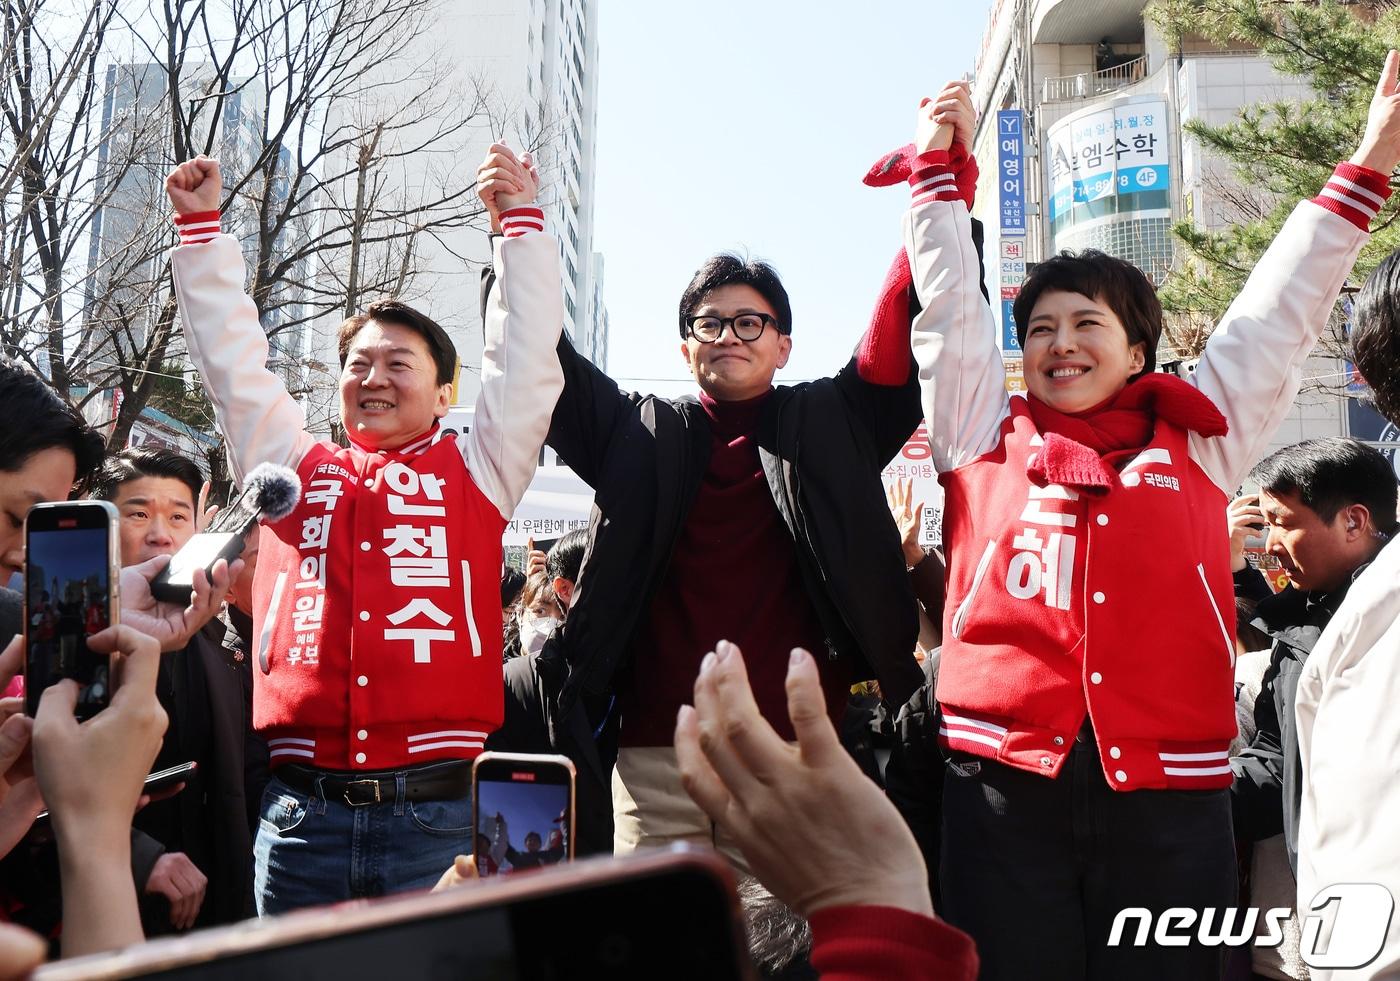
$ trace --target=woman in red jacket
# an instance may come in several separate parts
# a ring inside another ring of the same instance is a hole
[[[1151,281],[1131,264],[1097,252],[1056,256],[1034,268],[1013,307],[1028,396],[1008,397],[997,323],[979,291],[968,213],[955,188],[974,119],[966,83],[954,83],[920,108],[905,244],[921,309],[912,329],[932,452],[946,491],[947,600],[939,681],[940,741],[951,758],[945,780],[940,883],[945,915],[977,940],[985,979],[1209,979],[1221,973],[1220,947],[1109,945],[1112,923],[1124,908],[1216,910],[1234,905],[1235,891],[1227,745],[1235,732],[1233,706],[1234,612],[1224,507],[1293,404],[1304,361],[1321,333],[1400,160],[1400,98],[1393,52],[1376,92],[1362,145],[1313,200],[1299,204],[1216,330],[1189,382],[1153,372],[1163,317]],[[1150,566],[1159,588],[1131,585]]]

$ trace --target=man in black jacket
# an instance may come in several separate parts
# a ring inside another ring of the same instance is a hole
[[[199,770],[179,794],[144,807],[133,819],[133,873],[143,898],[143,921],[148,934],[232,922],[252,915],[252,842],[245,788],[246,748],[251,706],[237,664],[223,648],[224,625],[216,619],[205,625],[182,650],[162,655],[156,691],[170,721],[156,764],[157,769],[193,761]],[[195,534],[202,476],[193,462],[167,449],[130,448],[107,459],[93,481],[92,495],[117,506],[123,565],[130,565],[176,551]]]
[[[572,711],[615,694],[621,715],[620,749],[612,780],[616,852],[681,840],[714,842],[715,828],[682,790],[672,745],[675,716],[706,656],[724,638],[746,651],[755,694],[764,717],[791,740],[782,685],[791,648],[806,647],[817,657],[830,712],[838,723],[853,682],[874,678],[891,704],[901,704],[923,681],[913,653],[917,629],[916,609],[897,532],[885,502],[880,473],[921,420],[917,375],[909,347],[908,318],[877,316],[851,361],[833,377],[775,389],[771,380],[791,352],[792,317],[787,295],[771,266],[721,254],[704,263],[680,299],[678,322],[681,354],[700,387],[699,396],[670,399],[627,393],[562,339],[558,349],[566,380],[546,443],[596,492],[589,547],[569,617],[545,644],[537,667],[549,690],[555,731]]]
[[[1298,682],[1304,663],[1354,581],[1395,532],[1397,493],[1395,473],[1377,450],[1350,438],[1313,439],[1278,451],[1260,463],[1252,475],[1260,483],[1259,508],[1268,525],[1267,551],[1278,558],[1290,582],[1284,590],[1257,603],[1253,625],[1273,638],[1271,657],[1254,710],[1257,732],[1247,749],[1230,761],[1235,775],[1231,799],[1238,834],[1256,842],[1283,833],[1291,871],[1296,875],[1302,780],[1294,705]]]

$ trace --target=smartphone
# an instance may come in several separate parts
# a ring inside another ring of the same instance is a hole
[[[143,794],[153,794],[167,789],[180,783],[186,782],[198,772],[198,762],[191,761],[148,774],[143,785]],[[36,817],[36,824],[46,821],[49,816],[48,810],[43,810]]]
[[[33,972],[34,981],[113,981],[132,978],[211,981],[382,981],[386,978],[488,981],[533,981],[537,979],[604,978],[614,981],[666,978],[672,981],[746,981],[752,977],[731,871],[714,852],[680,847],[652,850],[623,859],[595,858],[525,876],[499,878],[437,893],[419,893],[306,910],[153,941],[118,951],[50,963]]]
[[[206,577],[212,577],[212,567],[221,559],[231,563],[240,556],[244,548],[244,536],[240,533],[206,531],[193,536],[171,557],[170,561],[151,583],[151,594],[159,601],[185,606],[189,604],[193,591],[193,577],[195,569],[204,569]]]
[[[256,488],[250,484],[227,508],[221,510],[205,530],[191,537],[171,558],[168,564],[151,583],[151,593],[159,601],[188,605],[193,591],[193,574],[196,569],[203,569],[208,577],[214,565],[221,559],[231,563],[243,553],[246,535],[258,519]]]
[[[143,794],[150,794],[159,792],[186,781],[195,776],[198,770],[198,764],[194,760],[153,772],[145,780],[143,786]]]
[[[485,752],[476,757],[472,773],[473,825],[473,850],[479,875],[485,877],[533,870],[573,860],[573,828],[575,813],[575,767],[566,756]]]
[[[62,679],[72,679],[81,686],[75,713],[80,721],[91,717],[110,703],[112,683],[112,655],[94,652],[87,647],[87,638],[119,622],[120,549],[117,535],[119,516],[113,505],[102,500],[37,504],[29,510],[25,524],[25,604],[24,621],[26,714],[34,716],[43,691]]]

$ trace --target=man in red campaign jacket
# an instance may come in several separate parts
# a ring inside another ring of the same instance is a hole
[[[1123,908],[1217,910],[1234,906],[1236,888],[1228,747],[1236,729],[1233,705],[1234,611],[1225,512],[1227,500],[1269,444],[1295,399],[1304,366],[1389,190],[1387,177],[1400,162],[1400,57],[1390,54],[1360,147],[1312,200],[1299,203],[1210,338],[1195,374],[1185,380],[1154,372],[1163,314],[1151,280],[1124,260],[1093,251],[1049,257],[1032,270],[1013,307],[1028,396],[1008,397],[995,317],[964,273],[975,260],[968,212],[957,195],[950,159],[955,140],[967,145],[973,115],[966,83],[954,83],[920,108],[913,204],[904,223],[904,239],[921,308],[912,333],[932,454],[946,492],[947,602],[937,694],[940,741],[951,757],[942,792],[941,912],[978,942],[983,980],[1152,978],[1197,981],[1221,976],[1221,947],[1108,945],[1112,920]],[[1148,589],[1133,580],[1144,555],[1165,588]]]
[[[171,261],[186,342],[215,410],[236,480],[266,460],[297,469],[303,493],[293,514],[263,530],[254,589],[254,727],[267,739],[274,775],[264,796],[256,847],[256,893],[260,913],[429,886],[471,842],[470,763],[503,714],[498,587],[503,529],[530,480],[563,379],[554,352],[563,319],[557,248],[533,203],[538,179],[529,160],[495,144],[483,166],[478,192],[502,218],[493,264],[502,285],[486,313],[481,392],[470,433],[437,441],[438,421],[449,407],[456,353],[446,333],[431,319],[399,301],[378,301],[339,329],[341,419],[351,446],[318,440],[306,431],[301,409],[266,365],[269,349],[253,302],[243,291],[245,271],[238,241],[219,232],[221,183],[218,162],[201,157],[176,167],[166,182],[182,240]]]

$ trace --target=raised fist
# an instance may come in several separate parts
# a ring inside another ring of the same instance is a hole
[[[963,81],[953,81],[946,84],[935,99],[924,98],[920,103],[917,120],[915,141],[916,152],[922,153],[932,150],[948,150],[956,139],[970,152],[974,132],[975,114],[971,100],[970,83]]]
[[[165,189],[175,211],[180,215],[220,210],[223,191],[220,167],[217,160],[200,155],[177,166],[166,178]]]
[[[493,231],[500,232],[499,218],[502,211],[533,204],[537,196],[539,176],[531,154],[527,152],[519,157],[504,143],[492,143],[477,173],[477,194],[489,212]]]

